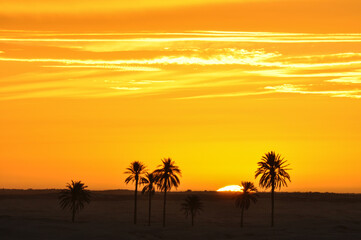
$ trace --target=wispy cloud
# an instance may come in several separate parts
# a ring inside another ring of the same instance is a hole
[[[159,71],[162,69],[152,67],[136,66],[120,66],[112,64],[109,64],[103,63],[103,65],[91,64],[93,63],[86,62],[85,65],[44,65],[41,67],[52,68],[82,68],[101,69],[107,69],[119,71],[126,71],[124,72],[133,71],[141,71],[146,72],[155,71]],[[66,59],[63,63],[70,64],[71,64],[72,60],[67,61]],[[36,61],[31,61],[30,59],[30,62],[38,62]],[[52,61],[47,61],[50,62],[54,62]]]
[[[353,77],[342,77],[334,79],[326,80],[328,82],[338,83],[351,84],[361,84],[361,72],[359,72],[359,74],[357,76]]]
[[[209,94],[193,96],[177,98],[175,99],[196,99],[213,98],[220,98],[233,97],[237,97],[254,96],[268,94],[272,93],[272,91],[262,91],[258,92],[238,92],[219,94]]]
[[[163,43],[166,42],[232,42],[259,43],[344,43],[361,42],[361,34],[321,34],[289,33],[254,32],[231,32],[210,31],[206,32],[194,32],[172,33],[104,33],[81,33],[77,34],[71,33],[29,33],[27,37],[5,37],[0,38],[0,41],[11,42],[101,42],[105,43],[118,42],[136,43],[143,42],[150,42],[154,43],[159,42]],[[85,38],[82,36],[98,36],[102,37],[107,36],[107,38]],[[66,38],[69,36],[79,36],[79,38]],[[115,38],[120,36],[124,38]]]
[[[262,50],[258,50],[248,51],[244,49],[240,49],[220,54],[215,54],[208,57],[192,56],[165,56],[149,59],[130,59],[108,60],[98,60],[94,59],[90,60],[72,59],[58,59],[34,58],[30,59],[20,58],[12,58],[0,57],[0,61],[17,62],[25,62],[34,63],[32,62],[49,63],[76,64],[91,65],[95,68],[123,69],[126,70],[126,67],[120,67],[116,65],[132,65],[136,64],[141,65],[218,65],[246,65],[270,67],[295,68],[321,68],[340,67],[356,65],[361,65],[361,60],[355,61],[336,62],[324,63],[286,63],[279,61],[273,61],[271,60],[282,55],[278,53],[268,53]],[[138,68],[133,67],[133,70],[155,71],[160,70],[155,68]],[[79,65],[74,66],[62,66],[64,67],[82,67]],[[275,73],[278,71],[272,71]],[[54,66],[57,67],[62,67],[60,66]],[[272,70],[268,72],[269,74]]]
[[[139,90],[142,88],[134,87],[110,87],[111,89],[122,90],[129,90],[132,91]]]
[[[132,65],[136,64],[157,65],[169,65],[173,64],[178,65],[230,65],[234,64],[245,65],[271,65],[262,61],[264,60],[280,56],[280,54],[274,53],[267,53],[261,50],[248,51],[243,49],[238,50],[232,49],[221,54],[215,54],[208,57],[192,56],[163,56],[151,59],[130,59],[108,60],[97,60],[95,59],[91,60],[69,59],[57,59],[35,58],[31,59],[19,58],[9,58],[1,57],[0,61],[19,62],[29,62],[52,63],[75,64],[94,65],[98,67],[103,66],[111,69],[116,67],[116,65]]]
[[[6,83],[6,87],[1,89],[1,99],[7,99],[36,97],[101,97],[173,93],[175,99],[195,99],[255,96],[284,93],[294,93],[298,95],[308,94],[333,97],[360,98],[361,60],[361,49],[353,47],[351,52],[349,47],[361,41],[361,34],[318,34],[294,33],[203,31],[168,33],[155,32],[141,33],[65,33],[49,31],[5,31],[0,41],[0,49],[6,48],[7,52],[1,52],[0,63],[1,67],[14,66],[20,70],[17,74],[4,72],[0,74],[0,83]],[[318,51],[314,54],[314,46],[318,47]]]
[[[284,85],[274,86],[266,86],[265,89],[269,90],[273,90],[274,92],[281,93],[296,93],[303,94],[322,95],[328,95],[332,97],[344,97],[360,99],[361,97],[361,90],[356,89],[352,90],[308,90],[303,86],[288,84],[282,84]]]

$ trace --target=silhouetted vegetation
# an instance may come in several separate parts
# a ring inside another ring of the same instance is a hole
[[[260,162],[258,162],[258,168],[255,173],[255,178],[261,175],[259,182],[260,186],[267,189],[271,187],[271,226],[274,227],[274,194],[275,188],[281,189],[281,186],[287,186],[287,180],[291,182],[290,176],[287,172],[289,164],[286,164],[286,160],[283,159],[280,154],[277,154],[273,151],[272,151],[265,154],[262,158]]]
[[[125,179],[125,183],[127,184],[130,182],[134,183],[135,181],[134,203],[134,224],[138,223],[137,222],[137,194],[138,186],[143,180],[144,179],[143,176],[145,174],[146,170],[146,168],[144,164],[138,161],[135,161],[130,164],[130,165],[126,170],[124,173],[127,174],[131,174]]]
[[[151,173],[146,173],[144,178],[142,180],[142,184],[144,184],[144,186],[142,190],[142,194],[147,193],[148,193],[148,199],[149,203],[148,205],[149,209],[148,216],[148,224],[150,227],[151,223],[151,200],[152,196],[155,192],[155,186],[157,182],[156,181],[155,174]]]
[[[131,182],[135,184],[134,195],[134,224],[137,224],[137,198],[138,186],[143,185],[142,194],[148,194],[148,225],[151,225],[152,197],[155,193],[157,187],[163,194],[163,228],[166,223],[166,216],[167,194],[173,187],[177,188],[180,183],[181,170],[179,168],[171,158],[164,158],[161,165],[152,173],[146,172],[146,167],[141,161],[133,161],[124,173],[129,174],[125,180],[126,185]],[[260,175],[259,185],[263,188],[271,188],[271,197],[272,201],[271,216],[271,225],[274,226],[274,196],[276,188],[280,189],[283,186],[287,186],[287,181],[291,181],[290,176],[287,172],[289,166],[281,156],[272,151],[265,154],[258,164],[258,168],[255,173],[255,179]],[[83,209],[85,204],[90,202],[90,193],[81,181],[76,182],[72,181],[72,183],[67,185],[67,189],[63,190],[59,196],[60,206],[64,209],[69,208],[72,213],[72,221],[74,222],[76,213]],[[256,203],[258,198],[257,189],[253,183],[243,181],[242,184],[243,191],[236,196],[235,205],[241,209],[241,228],[243,225],[244,211],[248,209],[252,202]],[[181,205],[181,209],[186,217],[190,216],[192,226],[194,226],[194,219],[196,215],[203,211],[203,204],[197,195],[191,194],[186,197]],[[100,199],[104,194],[99,194]],[[187,190],[188,194],[193,191]],[[119,198],[114,195],[114,199]]]
[[[250,206],[251,202],[256,203],[257,201],[258,196],[257,193],[257,189],[252,182],[243,181],[241,184],[242,188],[243,186],[242,192],[239,193],[236,198],[236,202],[235,200],[236,207],[239,207],[241,210],[241,221],[240,226],[243,227],[243,220],[244,210],[247,210]]]
[[[184,201],[181,206],[181,209],[184,213],[186,217],[191,216],[191,223],[193,227],[194,225],[194,219],[197,214],[200,214],[201,211],[203,211],[203,204],[198,196],[191,194],[193,195],[188,195],[184,200]]]
[[[69,209],[72,213],[72,222],[76,221],[75,220],[75,216],[80,210],[84,208],[85,204],[85,203],[89,204],[91,199],[89,190],[86,190],[87,186],[83,185],[85,184],[80,181],[78,181],[74,182],[73,179],[71,184],[68,183],[66,187],[67,189],[62,190],[60,193],[59,198],[59,202],[62,209]]]
[[[164,192],[163,214],[163,227],[165,226],[166,218],[166,197],[167,191],[170,191],[172,187],[178,187],[180,183],[180,179],[179,178],[181,174],[181,171],[178,166],[176,166],[174,161],[170,158],[164,158],[162,161],[162,165],[159,165],[157,169],[154,172],[155,176],[156,174],[157,184],[159,189]]]
[[[61,214],[58,199],[60,190],[7,190],[0,190],[0,207],[1,239],[101,239],[138,239],[142,238],[157,239],[210,239],[214,240],[223,239],[269,239],[273,238],[282,239],[325,239],[325,235],[330,239],[360,239],[360,225],[359,214],[361,194],[345,194],[306,192],[281,192],[275,191],[275,228],[275,232],[270,230],[270,191],[257,193],[260,197],[255,205],[252,201],[249,209],[244,211],[244,229],[240,228],[241,208],[235,208],[235,198],[239,193],[223,193],[212,191],[205,192],[193,190],[192,193],[173,191],[167,193],[167,226],[168,230],[160,231],[162,221],[163,193],[156,193],[152,197],[152,213],[151,224],[155,226],[148,229],[148,193],[141,197],[138,191],[138,224],[136,228],[132,227],[133,223],[134,185],[131,185],[132,190],[113,190],[91,191],[91,205],[85,204],[85,208],[75,215],[75,225],[71,226],[71,213],[68,209]],[[188,231],[186,227],[192,228],[190,216],[186,219],[181,210],[181,205],[186,197],[191,194],[197,195],[204,204],[204,211],[194,217],[194,231]],[[64,216],[63,220],[59,219],[59,213]]]

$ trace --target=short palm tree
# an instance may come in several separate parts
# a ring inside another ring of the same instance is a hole
[[[159,189],[164,192],[163,213],[163,227],[165,227],[166,205],[166,197],[167,191],[170,191],[172,187],[178,187],[180,183],[180,179],[179,178],[181,175],[181,171],[178,166],[176,166],[174,161],[170,158],[165,158],[162,160],[162,164],[157,167],[159,168],[155,170],[154,173],[156,176],[157,181]]]
[[[91,199],[90,192],[89,190],[86,190],[87,186],[86,186],[80,181],[73,181],[73,179],[71,184],[67,184],[65,189],[60,192],[59,199],[59,203],[62,209],[69,209],[72,213],[72,222],[74,222],[76,213],[83,209],[85,205],[85,203],[89,204]]]
[[[237,208],[238,206],[241,210],[241,225],[239,226],[243,227],[243,220],[244,210],[247,210],[252,202],[255,203],[257,202],[257,197],[258,197],[257,193],[257,189],[252,182],[248,182],[244,181],[241,183],[242,187],[242,192],[241,192],[237,195],[235,203]]]
[[[138,186],[143,180],[143,175],[145,174],[146,170],[146,168],[144,164],[138,161],[135,161],[130,164],[130,165],[126,170],[124,173],[127,174],[131,174],[125,179],[125,183],[127,184],[130,182],[134,183],[135,182],[134,204],[134,224],[138,223],[137,222],[137,194]]]
[[[188,195],[184,200],[184,201],[181,206],[182,206],[182,210],[186,216],[187,218],[190,214],[191,218],[191,223],[193,227],[194,225],[194,217],[202,211],[203,211],[203,204],[200,199],[197,195]]]
[[[259,181],[259,185],[263,188],[271,188],[271,226],[274,227],[274,194],[275,188],[281,189],[282,186],[287,186],[287,181],[291,181],[290,176],[287,172],[289,164],[286,164],[287,161],[279,154],[277,154],[273,151],[272,151],[265,154],[262,158],[260,162],[258,162],[258,168],[255,173],[255,179],[261,174],[261,177]]]
[[[144,186],[142,190],[142,194],[148,193],[149,206],[149,210],[148,215],[149,213],[148,220],[148,224],[150,227],[151,223],[151,200],[152,196],[155,192],[156,180],[155,175],[152,173],[146,173],[145,176],[142,181],[142,184],[144,184]]]

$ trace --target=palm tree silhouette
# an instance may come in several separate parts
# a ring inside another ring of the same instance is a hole
[[[261,174],[261,177],[259,181],[259,185],[264,188],[271,188],[271,226],[274,227],[274,194],[275,188],[281,189],[281,186],[287,186],[287,180],[291,182],[290,176],[287,172],[289,164],[286,164],[287,161],[282,158],[280,154],[277,154],[273,151],[267,153],[263,156],[260,162],[258,162],[258,168],[255,173],[255,179]]]
[[[85,203],[90,203],[91,196],[90,195],[90,191],[85,189],[88,187],[83,185],[85,184],[80,181],[75,181],[74,183],[73,179],[71,184],[68,183],[66,186],[67,189],[65,189],[60,192],[59,199],[59,203],[62,209],[66,209],[68,208],[72,213],[72,222],[74,222],[76,213],[83,209],[85,205]]]
[[[257,189],[252,182],[243,181],[241,184],[243,188],[242,187],[242,192],[241,192],[237,195],[235,203],[237,208],[238,207],[241,208],[241,225],[239,226],[243,227],[243,220],[244,210],[247,210],[249,207],[251,203],[251,201],[256,204],[258,195],[257,194]]]
[[[162,191],[164,192],[163,214],[163,227],[165,227],[166,205],[166,195],[167,191],[170,191],[172,187],[178,187],[180,183],[179,177],[181,176],[181,171],[178,166],[176,166],[174,161],[170,158],[164,158],[162,161],[163,164],[159,165],[157,169],[154,171],[154,175],[155,173],[158,184],[158,188]]]
[[[124,173],[127,174],[131,174],[125,179],[125,183],[127,184],[130,182],[134,183],[135,181],[134,209],[134,224],[138,223],[137,222],[137,194],[138,186],[143,180],[143,174],[145,174],[146,168],[144,164],[138,161],[135,161],[130,164],[130,165],[126,170]]]
[[[147,193],[148,193],[149,207],[149,213],[148,224],[150,227],[151,223],[151,200],[152,196],[155,192],[156,179],[155,174],[151,173],[146,173],[144,178],[142,180],[142,184],[144,184],[144,186],[142,190],[142,194]]]
[[[191,223],[193,228],[194,224],[194,217],[202,211],[203,211],[203,204],[200,199],[197,195],[188,195],[184,200],[184,201],[181,206],[182,206],[182,210],[186,216],[187,218],[190,214],[191,218]]]

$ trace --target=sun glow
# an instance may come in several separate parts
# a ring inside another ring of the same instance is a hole
[[[241,192],[243,188],[244,187],[242,187],[238,185],[229,185],[224,187],[223,187],[217,190],[217,192]]]

